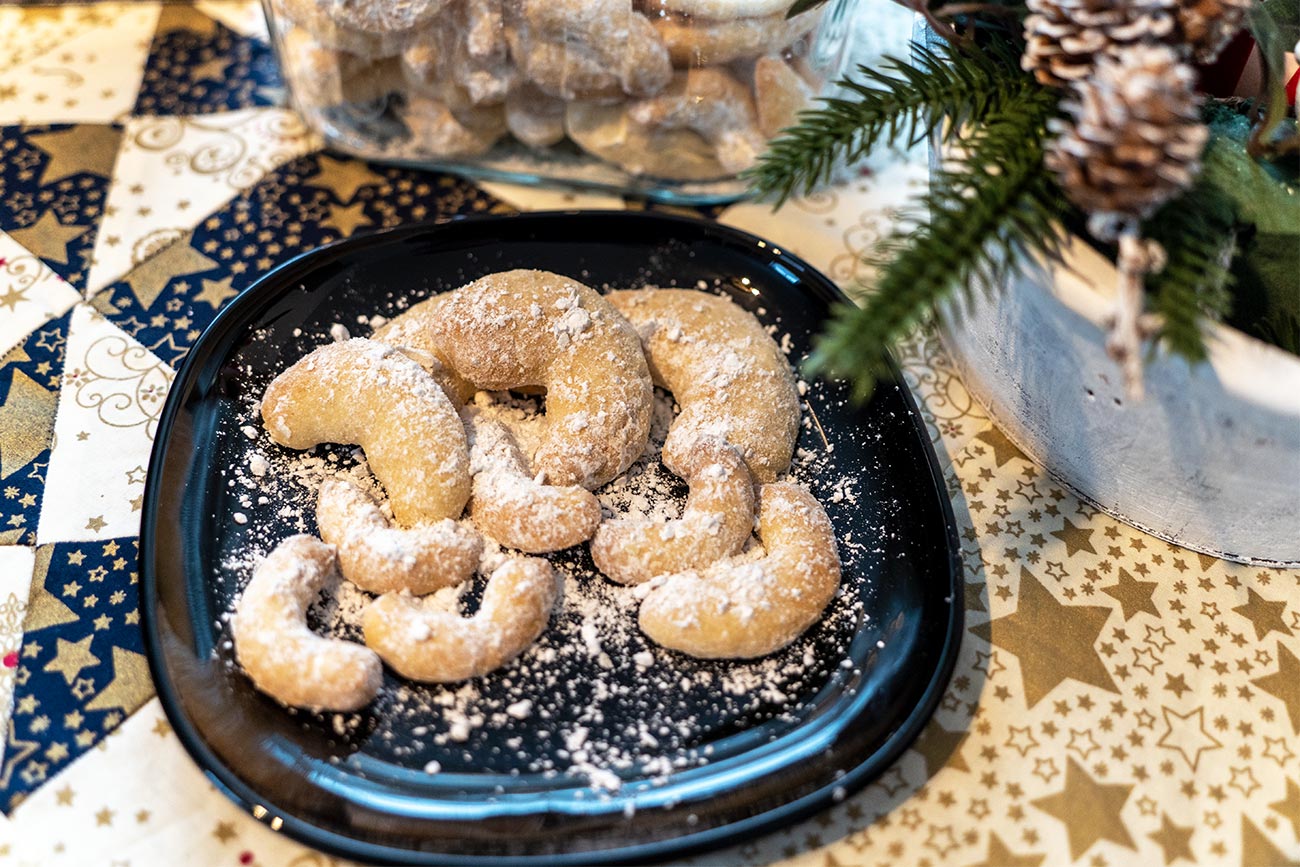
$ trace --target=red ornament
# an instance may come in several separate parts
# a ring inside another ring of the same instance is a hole
[[[3,656],[3,666],[6,668],[16,668],[18,661],[18,655],[17,651],[11,651]],[[0,260],[0,264],[3,264],[3,260]]]
[[[254,856],[251,851],[244,851],[239,856],[239,862],[243,865],[247,865],[253,862]]]

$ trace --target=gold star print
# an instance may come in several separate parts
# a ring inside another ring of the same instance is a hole
[[[1264,739],[1265,747],[1261,754],[1262,757],[1272,759],[1278,763],[1279,767],[1285,767],[1286,763],[1296,755],[1287,745],[1285,737],[1271,738],[1265,734]],[[1300,830],[1296,836],[1300,837]]]
[[[22,8],[20,17],[23,25],[34,26],[41,22],[62,23],[64,16],[64,8],[59,6],[34,6]]]
[[[228,299],[236,296],[238,292],[232,288],[232,277],[228,276],[220,281],[205,279],[201,280],[202,290],[194,296],[195,303],[202,301],[210,304],[214,310],[218,308]]]
[[[351,206],[333,205],[329,206],[329,215],[322,220],[322,225],[329,226],[336,229],[344,236],[350,236],[358,226],[371,225],[371,220],[363,214],[364,202],[358,202]]]
[[[1063,681],[1071,679],[1112,692],[1118,692],[1114,682],[1093,647],[1113,609],[1101,606],[1069,606],[1061,604],[1026,568],[1022,567],[1018,607],[1014,613],[970,628],[972,633],[1017,655],[1019,659],[1027,703],[1031,708]]]
[[[1017,855],[1012,852],[997,834],[990,832],[988,851],[986,858],[980,862],[970,865],[970,867],[1039,867],[1045,858],[1045,854],[1035,854]]]
[[[7,399],[0,407],[0,480],[9,477],[35,460],[48,447],[52,435],[58,394],[47,389],[20,370],[13,368]]]
[[[1023,453],[996,427],[991,427],[976,436],[976,439],[984,443],[993,449],[995,461],[998,467],[1002,467],[1007,462],[1015,458],[1023,457]]]
[[[236,832],[233,823],[227,822],[218,822],[211,834],[224,844],[236,837]]]
[[[1277,647],[1278,671],[1272,674],[1251,680],[1252,684],[1282,701],[1288,713],[1295,734],[1300,735],[1300,661],[1293,652],[1279,641]]]
[[[1254,628],[1257,640],[1262,640],[1271,631],[1277,631],[1288,635],[1292,634],[1292,630],[1282,619],[1287,604],[1285,600],[1268,600],[1255,591],[1254,587],[1248,587],[1248,601],[1230,610],[1251,621]]]
[[[56,800],[58,805],[63,806],[72,806],[75,796],[75,792],[70,785],[66,785],[56,792]]]
[[[950,731],[943,728],[933,717],[912,746],[922,755],[925,762],[927,777],[933,777],[944,765],[958,770],[969,771],[969,767],[961,755],[960,748],[967,735],[964,731]]]
[[[1242,867],[1300,867],[1300,862],[1289,858],[1270,841],[1246,815],[1242,815]]]
[[[217,263],[190,247],[191,233],[187,233],[128,273],[123,279],[130,287],[142,306],[149,309],[173,277],[204,272],[216,267]]]
[[[937,826],[931,824],[923,846],[936,852],[941,859],[947,858],[947,856],[961,845],[956,838],[950,825]]]
[[[217,55],[209,60],[189,67],[188,74],[192,81],[217,80],[221,79],[229,62],[229,58],[221,55]]]
[[[1100,748],[1088,729],[1078,730],[1070,729],[1066,750],[1076,752],[1082,760],[1086,760],[1090,754]]]
[[[1178,752],[1192,771],[1196,771],[1201,753],[1219,748],[1223,745],[1204,729],[1204,707],[1199,707],[1185,715],[1180,714],[1168,707],[1162,707],[1166,729],[1157,743],[1158,746]]]
[[[1081,551],[1097,554],[1090,540],[1093,530],[1074,525],[1068,518],[1062,516],[1063,526],[1062,530],[1052,531],[1051,535],[1065,542],[1067,550],[1067,556],[1072,556]]]
[[[1032,748],[1038,746],[1039,742],[1033,737],[1031,728],[1027,725],[1023,727],[1009,726],[1007,739],[1003,745],[1015,750],[1024,758]]]
[[[36,752],[39,746],[39,742],[18,740],[16,736],[16,729],[12,719],[8,722],[7,735],[7,741],[3,754],[4,763],[0,768],[0,789],[9,787],[13,773],[20,763],[25,761]]]
[[[879,786],[891,798],[908,787],[908,783],[897,763],[875,781],[875,785]]]
[[[88,635],[79,642],[71,642],[61,638],[57,639],[55,657],[42,669],[47,672],[56,671],[63,675],[67,684],[71,685],[80,673],[82,669],[98,665],[100,661],[90,650],[90,644],[93,636]]]
[[[1238,789],[1246,799],[1257,789],[1261,787],[1260,783],[1256,780],[1251,766],[1245,765],[1241,767],[1230,767],[1230,780],[1227,787]]]
[[[1270,808],[1291,823],[1295,837],[1300,838],[1300,785],[1295,780],[1288,778],[1286,782],[1286,794],[1284,798],[1269,804]]]
[[[1061,792],[1031,801],[1033,806],[1064,823],[1068,838],[1071,860],[1076,860],[1097,841],[1104,840],[1132,849],[1137,849],[1121,817],[1121,812],[1132,790],[1132,785],[1096,783],[1072,757],[1067,763],[1064,786]]]
[[[45,185],[84,172],[110,177],[115,162],[122,133],[109,126],[92,124],[78,124],[66,130],[31,135],[28,140],[50,156],[39,183]]]
[[[107,807],[105,807],[95,813],[96,822],[97,826],[111,826],[114,814],[114,811]]]
[[[25,228],[9,229],[8,233],[16,241],[28,250],[45,260],[67,265],[68,261],[67,245],[87,232],[90,227],[82,225],[67,226],[61,223],[53,210],[48,210],[33,224]]]
[[[30,634],[48,627],[60,625],[77,621],[79,617],[46,587],[50,562],[54,549],[53,545],[37,547],[32,585],[31,597],[24,623],[24,632]]]
[[[218,35],[217,22],[211,17],[188,5],[180,5],[164,4],[156,28],[158,35],[181,30],[190,31],[209,41]]]
[[[0,294],[0,307],[4,307],[10,310],[15,310],[18,303],[22,301],[28,301],[26,294],[26,290],[10,288],[4,294]]]
[[[87,710],[107,710],[111,708],[119,708],[129,714],[139,707],[152,696],[154,690],[145,656],[119,647],[113,647],[112,654],[114,676],[112,682],[85,705]]]
[[[1147,836],[1160,846],[1165,864],[1168,865],[1181,858],[1190,861],[1195,861],[1195,857],[1190,847],[1190,841],[1194,831],[1194,826],[1183,827],[1173,822],[1166,812],[1161,814],[1161,828],[1155,832],[1150,832]]]
[[[1149,582],[1135,580],[1126,569],[1120,567],[1117,572],[1118,583],[1099,588],[1101,592],[1119,601],[1125,621],[1130,619],[1136,614],[1144,611],[1158,618],[1160,615],[1153,602],[1153,595],[1159,583],[1154,581]]]
[[[90,518],[87,523],[85,529],[95,532],[99,532],[107,526],[107,522],[103,519],[103,515],[99,515]]]
[[[358,190],[363,187],[382,183],[384,179],[370,171],[364,163],[353,159],[336,159],[322,153],[318,158],[320,171],[310,180],[333,191],[341,203],[347,204],[355,197]]]

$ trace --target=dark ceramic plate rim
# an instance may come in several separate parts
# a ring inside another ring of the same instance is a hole
[[[938,460],[912,395],[892,357],[887,359],[892,381],[882,380],[883,385],[897,385],[909,412],[912,433],[919,438],[945,528],[948,557],[948,621],[938,659],[920,699],[909,709],[885,742],[831,784],[786,804],[729,824],[664,840],[596,851],[503,857],[406,850],[360,840],[305,822],[281,810],[242,781],[206,743],[182,709],[179,694],[165,668],[159,633],[158,598],[153,543],[157,529],[162,461],[173,425],[220,336],[242,319],[246,309],[263,302],[261,296],[271,288],[295,282],[294,277],[348,251],[379,242],[400,240],[437,231],[449,224],[481,223],[487,225],[511,220],[586,217],[633,222],[651,220],[680,224],[710,241],[747,247],[755,257],[788,263],[801,274],[800,287],[829,306],[849,302],[846,296],[817,269],[758,236],[706,220],[641,212],[569,210],[501,215],[474,215],[404,226],[315,248],[284,262],[248,287],[217,315],[196,341],[178,371],[161,416],[146,482],[140,539],[141,611],[145,652],[161,706],[180,742],[208,779],[226,796],[263,824],[279,823],[275,830],[329,854],[355,860],[416,865],[506,865],[638,863],[701,852],[740,841],[804,819],[866,786],[893,764],[917,738],[935,710],[955,666],[964,620],[963,579],[955,521]]]

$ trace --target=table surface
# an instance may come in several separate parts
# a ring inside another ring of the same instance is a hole
[[[155,699],[142,651],[137,600],[137,543],[142,489],[158,416],[177,364],[223,304],[278,262],[323,242],[400,223],[454,214],[554,207],[646,207],[617,197],[524,189],[360,162],[327,153],[287,108],[258,5],[244,0],[202,0],[191,6],[142,3],[0,9],[0,725],[0,864],[317,865],[335,862],[276,834],[218,794],[181,750]],[[1227,864],[1248,867],[1300,863],[1300,573],[1241,566],[1180,549],[1117,522],[1078,500],[1004,438],[963,388],[934,336],[918,335],[898,351],[945,469],[961,529],[968,627],[953,680],[921,740],[878,781],[812,820],[695,861],[710,864],[1114,865]],[[782,209],[744,203],[711,212],[718,220],[774,238],[848,287],[869,275],[861,259],[908,194],[925,184],[925,167],[912,157],[878,157],[852,181]],[[900,46],[911,25],[882,2],[873,51]]]

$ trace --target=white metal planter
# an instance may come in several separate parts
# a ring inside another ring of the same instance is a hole
[[[1102,321],[1110,306],[1117,278],[1112,264],[1085,243],[1076,240],[1067,257],[1068,267],[1035,266],[1012,278],[996,298],[984,299],[945,326],[944,338],[967,386],[1014,442],[1076,493],[1119,519],[1182,546],[1240,562],[1300,567],[1300,359],[1222,325],[1210,330],[1210,361],[1195,367],[1164,353],[1146,366],[1146,395],[1140,402],[1127,400],[1117,365],[1106,356]]]

